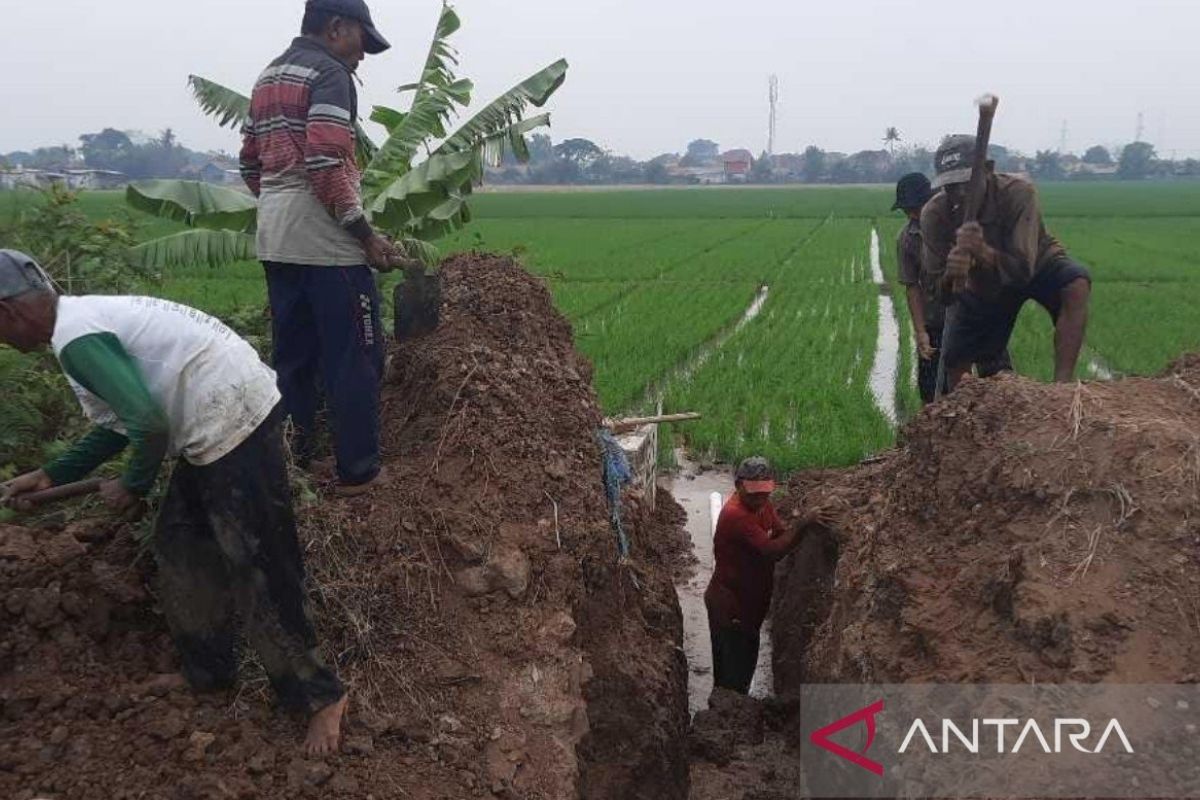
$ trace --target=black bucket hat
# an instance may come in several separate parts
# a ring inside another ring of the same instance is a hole
[[[933,194],[930,181],[923,173],[916,172],[905,175],[898,181],[896,189],[896,200],[891,210],[903,209],[905,210],[922,208],[929,200]]]
[[[382,53],[391,47],[390,43],[383,37],[375,27],[368,7],[363,0],[308,0],[307,8],[324,12],[356,20],[362,24],[366,38],[364,45],[364,52],[372,55]]]

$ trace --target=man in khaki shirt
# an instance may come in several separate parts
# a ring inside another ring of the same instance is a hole
[[[948,136],[935,157],[936,177],[932,186],[942,189],[922,210],[923,271],[946,302],[956,304],[953,326],[948,333],[943,355],[948,384],[952,389],[974,363],[992,363],[1007,346],[1020,311],[1026,301],[1033,298],[1049,312],[1055,324],[1055,381],[1071,382],[1084,339],[1092,280],[1086,268],[1071,259],[1062,245],[1045,230],[1035,185],[1019,176],[995,173],[993,164],[989,161],[985,197],[977,222],[963,224],[966,189],[971,176],[975,145],[974,136]]]

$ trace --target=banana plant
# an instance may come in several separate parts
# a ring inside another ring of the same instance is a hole
[[[471,101],[473,82],[456,76],[457,54],[448,41],[462,24],[452,6],[444,2],[419,80],[399,87],[398,92],[413,95],[407,111],[376,105],[369,119],[385,127],[387,139],[377,147],[360,125],[356,130],[356,156],[361,173],[364,210],[374,227],[395,239],[409,255],[433,264],[438,254],[432,242],[470,221],[467,199],[483,178],[485,165],[497,166],[508,153],[525,163],[529,158],[526,134],[551,122],[548,113],[525,117],[530,106],[541,108],[565,81],[568,63],[558,60],[512,87],[451,132],[452,121]],[[256,207],[253,198],[238,191],[192,181],[169,180],[130,184],[126,202],[139,210],[185,223],[187,231],[144,243],[133,250],[134,261],[150,269],[195,264],[217,266],[254,258]],[[188,83],[202,110],[224,127],[239,129],[250,113],[249,97],[194,74]]]

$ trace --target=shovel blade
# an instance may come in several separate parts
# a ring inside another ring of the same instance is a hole
[[[396,287],[394,294],[395,322],[395,338],[400,341],[429,334],[435,330],[439,321],[441,301],[441,286],[438,274],[427,274],[424,267],[411,267],[405,269],[405,280]]]

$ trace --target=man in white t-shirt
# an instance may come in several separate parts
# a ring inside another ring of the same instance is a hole
[[[239,616],[246,639],[257,652],[282,703],[311,714],[306,749],[313,755],[335,751],[347,697],[337,677],[320,659],[304,596],[305,573],[291,502],[281,428],[283,415],[274,375],[249,344],[221,322],[194,309],[156,298],[94,296],[58,297],[45,273],[28,255],[0,249],[0,341],[25,353],[51,346],[94,428],[68,451],[45,466],[2,485],[5,504],[25,494],[76,481],[130,446],[132,453],[123,476],[103,483],[100,494],[111,508],[126,510],[152,489],[164,458],[177,458],[153,535],[164,613],[182,660],[183,677],[197,690],[223,689],[235,683],[238,664]]]

